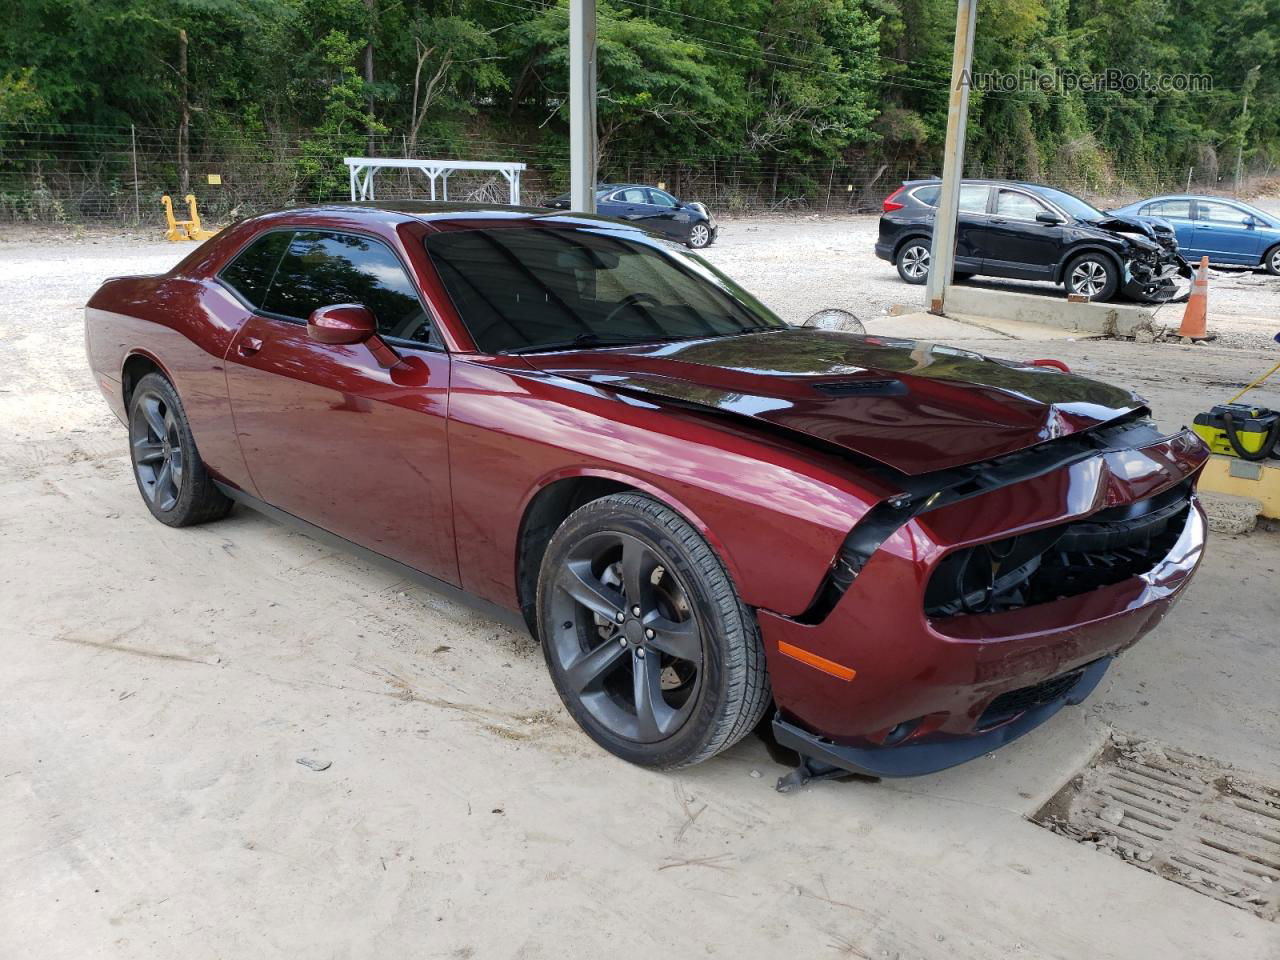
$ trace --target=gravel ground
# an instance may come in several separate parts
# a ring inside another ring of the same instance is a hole
[[[943,774],[906,782],[823,784],[784,798],[771,789],[781,769],[755,737],[702,767],[668,776],[628,767],[595,749],[562,712],[532,641],[248,512],[184,532],[157,525],[137,500],[121,430],[91,383],[83,359],[81,305],[106,275],[164,270],[189,248],[106,236],[50,243],[25,233],[0,242],[0,644],[0,816],[0,956],[12,958],[539,957],[694,955],[898,958],[1269,958],[1280,950],[1279,927],[1043,830],[1025,820],[1087,762],[1113,727],[1272,778],[1280,774],[1280,717],[1275,709],[1280,536],[1215,537],[1202,572],[1173,616],[1118,663],[1091,700],[995,755]],[[839,221],[732,221],[709,256],[791,320],[833,304],[867,316],[873,330],[926,334],[882,310],[915,294],[868,253],[873,217]],[[1280,355],[1280,348],[1190,347],[1057,339],[1037,341],[956,323],[945,337],[1011,357],[1060,356],[1077,369],[1142,390],[1164,424],[1176,426]],[[1265,284],[1242,292],[1231,325],[1252,336],[1248,316],[1276,314],[1276,290]]]
[[[924,302],[923,288],[903,284],[892,264],[874,257],[873,247],[877,233],[877,216],[726,220],[717,243],[707,251],[707,257],[762,298],[790,322],[800,322],[819,309],[836,305],[864,319],[883,315],[899,303],[915,309]],[[1214,268],[1210,277],[1210,327],[1218,332],[1221,346],[1251,349],[1274,347],[1271,339],[1280,328],[1280,278],[1262,272]],[[968,286],[1036,293],[1059,298],[1066,296],[1062,288],[1050,283],[974,278]],[[1180,322],[1183,305],[1167,304],[1160,308],[1155,322],[1176,328]]]

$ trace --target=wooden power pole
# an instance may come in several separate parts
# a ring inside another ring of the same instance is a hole
[[[926,306],[930,313],[945,315],[945,296],[953,277],[960,186],[962,181],[973,48],[978,0],[958,0],[949,107],[945,144],[943,175],[934,222],[933,237],[926,291]]]

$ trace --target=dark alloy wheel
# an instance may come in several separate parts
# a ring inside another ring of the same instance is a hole
[[[130,397],[129,434],[131,458],[139,491],[152,514],[162,522],[172,526],[185,526],[220,518],[230,510],[231,502],[214,485],[199,457],[181,403],[171,383],[159,373],[151,373],[141,379]]]
[[[703,223],[695,223],[690,230],[688,241],[688,246],[693,249],[699,249],[704,248],[710,244],[711,238],[711,231],[707,224]]]
[[[648,497],[621,493],[587,504],[565,521],[552,540],[543,562],[538,598],[540,632],[549,669],[568,710],[592,738],[619,757],[647,766],[672,768],[700,762],[737,741],[757,723],[770,699],[762,649],[752,615],[742,606],[722,565],[700,535],[675,513]]]
[[[176,506],[183,479],[183,459],[176,412],[159,392],[148,388],[137,395],[130,427],[130,436],[135,471],[140,491],[155,511],[168,512]]]

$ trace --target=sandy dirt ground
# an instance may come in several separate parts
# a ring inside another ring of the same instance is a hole
[[[1280,927],[1041,829],[1025,819],[1088,761],[1112,727],[1272,779],[1280,777],[1280,713],[1277,708],[1280,534],[1215,537],[1200,575],[1170,619],[1118,662],[1091,700],[995,755],[940,775],[900,782],[819,784],[785,797],[772,789],[782,768],[755,736],[704,766],[674,774],[649,773],[609,758],[577,731],[557,701],[533,641],[247,511],[206,527],[173,531],[149,519],[131,480],[123,433],[91,383],[83,360],[81,305],[106,275],[164,270],[187,248],[106,237],[67,244],[0,238],[0,824],[0,958],[251,958],[699,956],[983,960],[994,958],[1266,958],[1280,957]],[[709,256],[792,321],[826,305],[854,310],[875,330],[952,341],[1009,357],[1059,356],[1078,370],[1140,389],[1172,429],[1280,357],[1268,336],[1280,327],[1280,282],[1239,275],[1240,287],[1215,299],[1217,321],[1238,335],[1216,347],[1022,339],[959,323],[910,326],[883,309],[917,294],[868,253],[873,217],[839,221],[731,222]]]

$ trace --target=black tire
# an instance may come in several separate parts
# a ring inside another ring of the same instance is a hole
[[[180,399],[171,383],[161,374],[153,372],[142,377],[133,391],[129,404],[129,433],[131,460],[136,483],[145,504],[156,519],[169,526],[182,527],[222,519],[231,509],[232,501],[216,488],[199,455]]]
[[[1068,294],[1081,294],[1093,301],[1108,301],[1114,298],[1119,288],[1120,279],[1118,267],[1112,259],[1105,254],[1094,252],[1086,252],[1072,259],[1067,265],[1063,274],[1063,282]]]
[[[1277,244],[1268,250],[1264,255],[1262,261],[1263,268],[1271,275],[1280,275],[1280,244]]]
[[[644,767],[672,769],[700,763],[737,742],[756,726],[773,698],[755,617],[742,603],[725,568],[703,537],[680,516],[649,496],[618,493],[586,504],[568,517],[552,537],[541,566],[537,595],[539,633],[551,677],[568,711],[591,738],[615,756]]]
[[[705,223],[699,222],[693,224],[690,229],[687,245],[692,249],[701,249],[710,245],[712,240],[710,227]]]
[[[895,262],[900,278],[908,284],[917,285],[926,283],[930,267],[931,241],[927,238],[917,237],[908,240],[901,245],[895,257]]]

